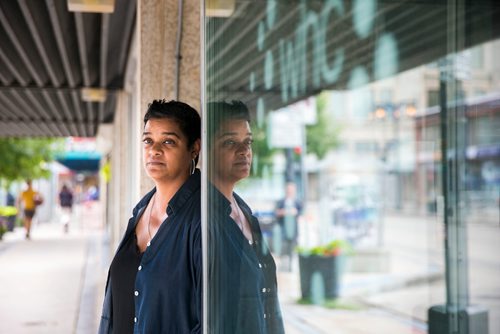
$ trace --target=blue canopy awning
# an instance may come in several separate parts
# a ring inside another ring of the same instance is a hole
[[[56,160],[71,170],[81,172],[85,171],[92,172],[97,172],[99,169],[101,155],[99,152],[91,151],[68,151],[70,152],[65,152],[57,157]]]

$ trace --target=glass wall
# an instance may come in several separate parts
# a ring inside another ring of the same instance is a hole
[[[386,1],[378,0],[246,1],[206,1],[204,53],[205,60],[204,151],[208,168],[205,177],[207,193],[205,222],[207,261],[207,324],[210,333],[500,333],[500,137],[500,5],[493,1]]]

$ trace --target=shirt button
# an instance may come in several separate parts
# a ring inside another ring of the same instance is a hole
[[[138,268],[138,271],[141,271],[142,270],[142,266],[141,264]]]
[[[147,247],[149,247],[151,243],[150,240],[149,242],[148,240]]]
[[[264,312],[264,318],[265,320],[267,316]]]
[[[137,323],[137,317],[134,317],[134,323]]]
[[[260,263],[258,264],[259,268],[262,268],[262,264]]]
[[[266,292],[266,288],[263,288],[262,291],[264,294]]]
[[[134,293],[135,296],[138,296],[139,294],[138,290],[137,292],[136,290]]]
[[[269,288],[267,288],[267,292],[270,292],[272,290]]]

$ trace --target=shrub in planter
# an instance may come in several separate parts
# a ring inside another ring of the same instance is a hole
[[[343,268],[344,256],[352,252],[352,248],[346,241],[340,240],[335,240],[327,244],[310,248],[298,247],[299,259],[299,265],[302,299],[312,302],[316,304],[321,304],[326,299],[336,299],[339,295],[340,280]]]
[[[13,206],[4,206],[0,207],[0,218],[4,218],[4,224],[8,232],[9,231],[13,231],[16,219],[18,212],[17,208]]]
[[[7,231],[7,227],[5,226],[5,222],[1,216],[0,218],[0,241],[3,237],[3,233],[4,235]]]

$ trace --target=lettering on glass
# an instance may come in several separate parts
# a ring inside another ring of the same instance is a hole
[[[378,5],[377,0],[355,0],[347,13],[344,0],[325,0],[319,10],[311,9],[308,5],[309,1],[302,0],[298,5],[298,18],[294,32],[288,37],[279,38],[277,47],[265,47],[266,36],[275,29],[276,22],[280,16],[276,0],[268,0],[266,8],[266,16],[258,25],[256,42],[259,50],[265,54],[263,77],[265,91],[277,86],[281,92],[281,99],[283,103],[306,96],[308,89],[308,83],[315,90],[334,85],[344,73],[347,61],[345,45],[335,45],[333,51],[328,52],[327,45],[335,38],[334,34],[340,34],[344,32],[328,30],[332,20],[350,16],[352,20],[352,28],[358,39],[362,41],[373,37]],[[399,57],[397,43],[394,35],[389,32],[383,32],[377,31],[376,41],[372,52],[373,68],[370,74],[363,64],[352,65],[347,76],[348,89],[355,89],[363,86],[374,80],[378,80],[395,74],[398,70]],[[249,85],[253,91],[255,85],[255,72],[251,72],[249,80]],[[279,71],[275,70],[274,66],[279,66]],[[351,63],[357,59],[348,59]],[[366,91],[362,96],[367,97]],[[279,77],[274,77],[279,72]]]

